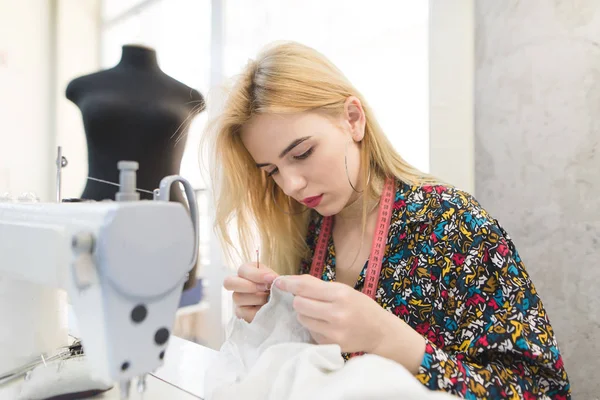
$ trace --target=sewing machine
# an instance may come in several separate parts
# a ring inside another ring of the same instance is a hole
[[[9,276],[29,282],[66,290],[76,316],[84,352],[92,368],[95,378],[105,382],[119,384],[122,398],[128,398],[132,379],[137,378],[142,391],[146,375],[158,369],[163,363],[183,286],[189,271],[196,262],[198,250],[198,229],[196,204],[193,191],[188,182],[178,176],[165,177],[155,192],[154,201],[140,201],[135,187],[137,163],[120,162],[120,189],[114,201],[66,203],[0,203],[0,276]],[[170,186],[178,181],[183,184],[190,207],[189,214],[182,204],[169,201]]]

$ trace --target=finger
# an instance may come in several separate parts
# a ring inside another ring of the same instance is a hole
[[[235,309],[235,313],[238,318],[241,318],[248,322],[252,322],[257,312],[260,308],[260,306],[243,306],[241,307],[236,307]]]
[[[289,292],[297,296],[300,296],[327,302],[333,302],[336,298],[336,292],[340,290],[339,287],[340,284],[333,282],[329,282],[323,281],[310,275],[291,275],[289,276],[284,276],[276,281],[276,286],[284,291]]]
[[[238,306],[261,306],[267,303],[268,298],[270,294],[266,292],[248,293],[244,293],[234,292],[232,296],[234,303]]]
[[[224,280],[223,285],[226,290],[243,293],[253,293],[257,292],[266,291],[268,288],[267,284],[262,283],[258,284],[245,279],[238,276],[227,276]]]
[[[325,302],[308,298],[301,296],[295,296],[293,302],[293,307],[296,312],[304,316],[325,321],[329,321],[333,310],[333,303],[329,302]]]
[[[324,321],[317,319],[298,314],[297,319],[299,323],[311,332],[311,334],[315,334],[321,336],[327,337],[327,332],[331,329],[330,324]]]
[[[314,340],[317,344],[323,344],[321,345],[328,344],[335,344],[334,340],[328,337],[321,334],[319,334],[315,332],[310,332],[311,335]]]
[[[268,284],[272,283],[274,279],[278,276],[273,270],[259,263],[259,268],[256,267],[256,263],[248,263],[241,266],[238,270],[238,276],[242,277],[255,283],[263,284],[268,283]]]

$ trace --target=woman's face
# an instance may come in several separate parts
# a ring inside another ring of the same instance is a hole
[[[365,122],[364,113],[358,99],[351,97],[346,101],[345,112],[338,119],[314,112],[281,115],[265,114],[254,117],[243,129],[241,135],[242,142],[253,158],[257,168],[263,169],[288,196],[325,216],[337,214],[347,205],[356,199],[358,194],[353,190],[348,181],[350,179],[355,188],[360,191],[364,188],[360,177],[360,163],[359,142],[363,139]],[[345,154],[347,158],[347,173],[345,163]]]

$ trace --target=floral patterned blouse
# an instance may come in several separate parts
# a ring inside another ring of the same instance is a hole
[[[468,399],[490,398],[555,399],[570,399],[570,385],[548,316],[520,257],[508,234],[469,194],[448,186],[411,186],[398,181],[396,185],[396,195],[376,299],[382,307],[402,319],[426,339],[425,354],[416,377],[429,389],[446,391]],[[335,249],[331,237],[322,278],[328,281],[335,281]],[[307,241],[313,252],[323,218],[317,215],[309,225]],[[366,263],[355,285],[355,290],[362,290],[366,268]],[[310,273],[310,259],[301,263],[300,273]]]

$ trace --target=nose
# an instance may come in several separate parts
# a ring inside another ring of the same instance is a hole
[[[307,182],[305,178],[301,175],[297,173],[291,171],[287,171],[287,173],[280,173],[280,186],[286,195],[297,199],[302,190],[306,187]]]

